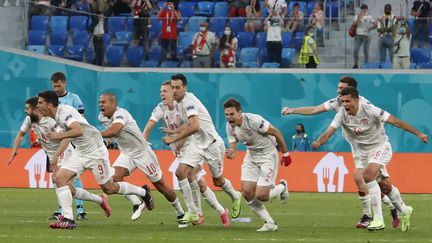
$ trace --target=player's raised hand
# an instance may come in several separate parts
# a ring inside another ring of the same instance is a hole
[[[168,145],[174,142],[174,137],[164,136],[166,137],[162,137],[162,141],[166,144]]]
[[[283,114],[281,115],[288,115],[293,113],[293,109],[288,107],[285,107],[283,108],[281,113]]]
[[[420,138],[421,142],[426,143],[428,143],[429,137],[429,136],[423,133],[421,133],[418,137]]]
[[[160,127],[159,130],[167,135],[175,134],[174,130],[171,130],[165,127]]]
[[[17,152],[13,152],[10,156],[10,157],[7,164],[10,165],[16,156],[17,154]]]
[[[225,152],[225,154],[228,159],[234,159],[236,155],[236,150],[232,149],[227,149]]]
[[[56,132],[50,132],[47,134],[48,138],[48,139],[55,140],[61,140],[62,138],[61,134]]]
[[[321,145],[319,142],[315,141],[312,143],[312,148],[313,150],[317,150]]]
[[[290,165],[292,163],[292,159],[289,153],[290,152],[287,152],[283,154],[280,162],[282,166],[283,164],[285,167]]]

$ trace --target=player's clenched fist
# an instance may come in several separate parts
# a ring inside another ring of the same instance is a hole
[[[287,152],[283,154],[281,160],[281,165],[288,166],[292,163],[292,159],[289,153],[290,152]]]

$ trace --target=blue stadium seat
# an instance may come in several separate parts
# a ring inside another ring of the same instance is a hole
[[[200,23],[207,20],[205,19],[207,18],[200,16],[191,16],[188,22],[188,31],[191,32],[198,32],[200,27]]]
[[[291,43],[292,36],[292,32],[282,32],[282,47],[285,48],[289,48]]]
[[[414,22],[415,18],[409,18],[408,21],[408,25],[412,33],[414,26]]]
[[[268,16],[268,10],[266,6],[265,5],[265,1],[260,1],[260,7],[262,11],[262,17],[264,17],[264,18]]]
[[[126,21],[126,17],[109,17],[107,23],[107,31],[112,34],[113,34],[118,31],[125,31],[127,30]]]
[[[126,29],[123,31],[129,31],[133,32],[134,30],[134,26],[133,22],[134,18],[132,17],[128,17],[128,19],[127,17],[125,21]]]
[[[120,46],[109,46],[106,51],[106,56],[107,64],[110,66],[117,67],[121,65],[123,59],[124,51],[124,47]]]
[[[116,40],[111,43],[114,45],[116,45],[129,46],[131,42],[132,38],[132,32],[126,31],[117,31],[119,32],[115,32],[115,36]]]
[[[209,24],[209,30],[215,33],[219,33],[224,31],[226,24],[226,19],[224,18],[218,17],[214,17],[210,19]]]
[[[130,46],[127,50],[127,56],[128,64],[135,67],[139,67],[144,59],[144,48],[140,46]]]
[[[417,64],[420,63],[428,63],[430,60],[431,52],[429,49],[425,48],[411,48],[411,56],[412,62]]]
[[[151,26],[150,31],[153,32],[160,33],[162,29],[162,21],[155,17],[152,17],[150,21],[151,21]]]
[[[239,61],[242,65],[243,68],[243,63],[250,62],[258,62],[258,55],[259,49],[257,48],[252,47],[248,48],[243,48],[240,52],[240,56]]]
[[[245,47],[253,47],[254,45],[254,34],[251,32],[240,32],[237,34],[238,42],[238,47],[241,49]]]
[[[52,32],[59,31],[66,31],[68,26],[68,17],[66,16],[51,16],[50,23],[50,27]]]
[[[387,62],[385,63],[381,63],[381,68],[384,69],[393,69],[393,64],[391,62]]]
[[[33,16],[31,20],[31,28],[29,29],[34,30],[43,31],[47,32],[48,31],[49,21],[49,16]]]
[[[213,13],[214,3],[209,1],[200,1],[197,3],[198,9],[198,11],[194,14],[200,16],[205,16],[209,17],[213,15]]]
[[[259,59],[261,63],[268,62],[269,62],[268,51],[267,53],[267,48],[260,48],[259,55]]]
[[[338,1],[332,1],[331,4],[331,12],[332,18],[338,18],[338,9],[343,7],[343,1],[340,1],[341,6],[338,6]],[[325,7],[325,17],[328,18],[330,17],[330,4],[327,0]]]
[[[261,68],[279,68],[280,64],[275,62],[264,62],[263,64],[262,62]]]
[[[46,32],[44,31],[35,31],[31,30],[33,31],[29,31],[28,36],[28,44],[31,45],[41,45],[45,46],[46,36]]]
[[[84,46],[76,45],[72,45],[74,46],[68,47],[68,51],[69,55],[67,58],[73,60],[82,62],[81,61],[83,60],[84,48],[85,50]]]
[[[308,17],[312,15],[310,14],[312,14],[316,4],[316,1],[311,1],[307,3],[305,16]]]
[[[228,17],[229,13],[229,7],[227,2],[216,2],[214,6],[214,12],[213,16],[216,17]]]
[[[180,21],[179,19],[176,26],[177,27],[177,31],[180,32],[184,31],[188,22],[188,18],[186,17],[181,17]]]
[[[213,61],[214,67],[219,68],[220,66],[220,58],[221,52],[219,48],[215,49],[214,53],[212,59],[213,57]]]
[[[292,45],[296,50],[300,50],[301,47],[303,43],[305,34],[304,32],[297,32],[293,38],[292,39],[292,43],[291,47]]]
[[[289,67],[293,62],[295,54],[295,49],[293,48],[284,48],[282,49],[281,62],[281,67]]]
[[[106,49],[111,43],[111,34],[109,33],[105,33],[103,36],[103,44]]]
[[[160,66],[162,68],[177,68],[179,65],[180,64],[176,61],[163,61]]]
[[[243,62],[245,63],[241,63],[241,67],[244,68],[259,68],[259,63],[257,62]]]
[[[229,26],[230,26],[232,31],[235,33],[243,32],[244,30],[244,26],[246,22],[246,18],[242,17],[236,17],[234,18],[230,18],[229,21]]]
[[[88,32],[86,31],[77,31],[73,33],[72,37],[72,41],[73,45],[80,45],[85,47],[83,48],[87,48],[89,46],[90,40],[90,36]]]
[[[190,53],[185,53],[188,51],[189,47],[192,43],[193,38],[194,34],[193,32],[180,32],[178,38],[177,56],[181,59],[182,59],[186,58],[184,57],[190,55]]]
[[[191,61],[183,61],[182,63],[181,61],[180,68],[192,68],[192,66],[193,66]]]
[[[50,39],[50,44],[53,45],[61,45],[65,46],[67,43],[68,35],[67,31],[54,31],[56,32],[51,32]]]
[[[194,15],[195,9],[195,2],[191,2],[181,1],[180,2],[178,6],[178,10],[180,11],[182,17],[190,17]]]
[[[88,17],[86,16],[71,16],[69,20],[69,30],[74,32],[77,31],[86,31],[89,25]]]
[[[417,63],[416,68],[417,69],[432,69],[432,63]]]
[[[93,48],[89,47],[87,47],[86,52],[85,54],[87,63],[88,63],[92,64],[94,60],[95,55],[94,52]]]
[[[34,53],[44,54],[45,49],[45,45],[30,45],[28,46],[27,46],[26,50],[29,51],[36,52]]]
[[[149,51],[148,53],[149,59],[150,60],[158,61],[158,63],[161,59],[162,55],[162,51],[160,46],[152,46]]]
[[[64,57],[65,48],[64,45],[51,45],[51,46],[47,48],[47,51],[49,55],[53,56]]]
[[[144,61],[143,67],[155,68],[159,66],[159,62],[154,60],[147,60],[149,61]]]
[[[361,64],[361,69],[379,69],[381,68],[381,64],[379,63],[366,63],[362,65]]]
[[[416,69],[417,65],[415,63],[411,63],[409,69]]]
[[[267,32],[258,32],[256,35],[255,39],[255,43],[256,47],[261,48],[266,48],[267,40],[266,41],[267,37]]]
[[[158,8],[161,10],[164,8],[164,3],[165,5],[166,1],[157,1]]]

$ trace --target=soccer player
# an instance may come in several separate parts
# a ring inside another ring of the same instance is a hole
[[[323,112],[331,111],[338,112],[342,107],[342,103],[340,99],[340,93],[343,88],[348,87],[353,87],[357,88],[357,82],[354,78],[347,76],[342,76],[339,80],[337,88],[337,92],[338,96],[334,98],[327,101],[320,105],[312,107],[304,107],[294,108],[284,107],[282,111],[282,115],[297,114],[306,115],[310,115],[319,114]],[[371,214],[370,199],[368,195],[367,187],[363,177],[364,169],[363,167],[356,167],[353,176],[358,189],[359,199],[361,203],[363,214],[359,221],[356,225],[357,228],[367,228],[372,219]],[[400,219],[397,210],[390,200],[387,196],[383,194],[382,196],[382,200],[390,209],[390,213],[392,217],[392,227],[397,228],[400,223]],[[369,101],[363,97],[359,95],[359,101],[367,103]],[[341,134],[345,137],[344,130]]]
[[[32,128],[44,151],[53,163],[58,165],[60,167],[70,159],[74,153],[74,150],[68,139],[64,139],[60,141],[47,139],[49,131],[59,131],[58,126],[56,129],[56,121],[49,117],[44,116],[36,109],[38,101],[38,97],[32,97],[26,101],[25,108],[26,117],[15,139],[11,156],[8,163],[10,164],[17,154],[18,149],[23,140],[26,133]],[[107,202],[105,195],[99,196],[91,193],[81,188],[75,188],[71,182],[69,184],[73,197],[98,203],[102,209],[104,209],[106,216],[109,217],[111,210]],[[53,169],[52,177],[54,184],[57,171]]]
[[[51,78],[51,82],[52,88],[56,93],[59,98],[59,104],[69,105],[77,109],[80,114],[84,115],[84,107],[82,102],[78,95],[66,90],[67,83],[65,74],[61,72],[57,72],[52,74]],[[87,215],[84,211],[84,205],[82,200],[75,199],[75,203],[77,212],[77,219],[80,220],[87,221]],[[54,214],[47,219],[51,220],[57,220],[59,215],[61,215],[61,208],[59,207],[57,211],[53,213]],[[78,176],[73,182],[76,188],[83,188],[82,182]],[[48,162],[46,163],[49,164],[49,159],[47,158]]]
[[[144,138],[136,122],[130,113],[126,110],[117,106],[116,96],[111,93],[103,93],[99,99],[99,106],[100,110],[99,119],[106,129],[101,132],[103,138],[115,138],[121,152],[119,156],[113,165],[115,170],[114,181],[119,182],[123,181],[123,178],[130,175],[138,168],[145,173],[148,178],[160,193],[161,192],[170,203],[176,211],[178,218],[182,218],[184,214],[183,209],[175,193],[166,183],[163,178],[163,174],[156,156],[149,144]],[[140,202],[139,198],[133,195],[127,197],[134,205],[133,209],[137,208],[132,215],[132,220],[136,220],[140,215],[143,208],[144,204]],[[153,205],[145,205],[149,210],[153,210]]]
[[[386,180],[389,176],[386,167],[392,156],[392,149],[384,128],[384,123],[388,123],[411,133],[417,136],[421,142],[428,143],[428,136],[424,134],[405,122],[393,116],[387,112],[369,103],[360,102],[357,89],[353,87],[347,87],[341,90],[339,99],[342,103],[343,109],[339,110],[328,129],[311,145],[316,149],[325,144],[341,125],[345,133],[345,139],[351,144],[353,157],[357,167],[363,166],[364,170],[364,177],[370,197],[370,202],[373,213],[373,220],[368,226],[368,230],[380,230],[385,228],[380,201],[381,195],[381,190],[376,178],[381,179],[389,188],[385,191],[392,202],[397,208],[401,214],[401,231],[405,231],[409,229],[410,225],[410,219],[413,209],[411,206],[406,206],[402,200],[399,191]]]
[[[192,175],[195,168],[204,160],[208,163],[213,179],[214,185],[223,189],[231,198],[233,203],[232,205],[231,218],[237,218],[241,211],[241,193],[235,190],[229,180],[222,175],[223,171],[223,163],[225,148],[223,140],[217,133],[210,115],[207,110],[198,98],[193,94],[187,91],[187,78],[182,74],[177,74],[172,76],[171,86],[173,89],[174,106],[181,112],[183,118],[188,120],[188,123],[184,130],[173,136],[166,136],[162,138],[163,142],[170,144],[181,140],[190,137],[191,141],[188,145],[183,145],[180,150],[179,165],[176,174],[179,180],[179,185],[184,196],[187,206],[193,210],[185,214],[185,216],[182,221],[187,222],[196,222],[198,219],[197,211],[193,204],[191,189],[189,182],[193,181]]]
[[[148,190],[130,184],[126,182],[113,182],[109,161],[108,152],[103,142],[102,137],[97,129],[89,124],[85,118],[75,109],[71,106],[58,104],[59,100],[55,92],[51,91],[44,91],[39,94],[38,104],[37,107],[43,116],[48,116],[56,120],[56,127],[66,130],[62,133],[51,131],[48,134],[48,139],[53,140],[61,140],[69,137],[71,141],[75,146],[75,154],[67,162],[63,164],[56,176],[56,190],[60,204],[62,208],[64,218],[59,219],[58,221],[50,224],[50,228],[71,229],[76,228],[72,208],[72,195],[70,189],[67,185],[71,179],[82,174],[87,169],[91,170],[96,180],[102,189],[106,194],[137,195],[148,205],[153,202]],[[51,166],[55,171],[57,168],[57,164],[52,160]]]
[[[171,87],[171,80],[162,83],[160,90],[160,96],[162,101],[154,109],[151,116],[144,129],[144,137],[148,142],[151,131],[158,121],[162,119],[164,126],[163,131],[170,136],[179,132],[184,128],[187,123],[187,119],[182,119],[181,112],[175,109],[173,99],[173,91]],[[194,204],[197,210],[199,218],[196,224],[202,224],[204,220],[201,204],[200,193],[202,194],[206,202],[217,211],[221,218],[222,223],[225,227],[229,226],[230,222],[226,215],[225,210],[218,201],[213,191],[208,186],[206,181],[203,176],[207,173],[198,165],[195,172],[196,176],[192,182],[190,182]],[[177,157],[181,156],[179,152],[182,146],[190,142],[190,138],[186,138],[170,145],[171,150],[175,153]],[[178,224],[182,227],[187,227],[187,224]]]
[[[256,231],[262,232],[267,231],[275,231],[279,228],[266,209],[263,203],[279,196],[281,201],[284,205],[288,198],[288,185],[286,180],[282,179],[278,185],[274,185],[278,170],[278,153],[276,145],[280,146],[282,153],[281,164],[288,166],[292,161],[290,156],[283,136],[278,129],[273,126],[266,120],[262,116],[250,113],[243,113],[240,102],[234,99],[229,99],[224,104],[224,111],[227,122],[226,128],[229,144],[229,148],[226,152],[226,156],[230,159],[236,158],[237,144],[239,141],[247,147],[247,151],[241,169],[241,181],[243,197],[245,198],[251,210],[264,221],[264,225]]]

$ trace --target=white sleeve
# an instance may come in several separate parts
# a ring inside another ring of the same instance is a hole
[[[193,99],[187,98],[186,99],[183,104],[186,111],[187,116],[188,118],[194,115],[198,115],[198,105]]]
[[[125,125],[127,117],[127,115],[125,111],[121,110],[118,110],[114,112],[113,116],[113,120],[112,124],[117,123],[121,123],[119,124]]]
[[[342,124],[343,110],[340,110],[335,116],[331,124],[329,125],[332,127],[336,129],[338,129],[341,125]]]
[[[31,127],[31,121],[29,116],[26,116],[25,120],[24,120],[20,129],[20,131],[21,131],[25,133],[28,133],[26,132],[30,131]]]
[[[66,110],[63,110],[59,116],[59,121],[64,124],[68,127],[70,127],[71,124],[75,122],[79,122],[79,120],[74,116],[79,115],[81,116],[78,112],[77,110],[75,115],[73,113]]]
[[[236,143],[238,142],[234,135],[233,130],[233,129],[229,123],[227,121],[226,126],[226,130],[228,138],[228,142],[231,143]]]
[[[381,122],[387,122],[391,114],[386,111],[373,105],[370,105],[370,107],[368,109],[372,114],[374,118]]]
[[[149,120],[153,121],[157,123],[159,120],[163,118],[163,111],[161,107],[161,105],[159,105],[155,107],[153,111]]]
[[[327,111],[331,110],[335,110],[335,107],[337,103],[337,98],[333,98],[333,99],[328,100],[321,105],[324,105],[325,110]]]
[[[261,116],[259,115],[255,115],[251,116],[249,115],[250,120],[250,124],[252,128],[262,134],[266,134],[270,126],[270,123]]]

